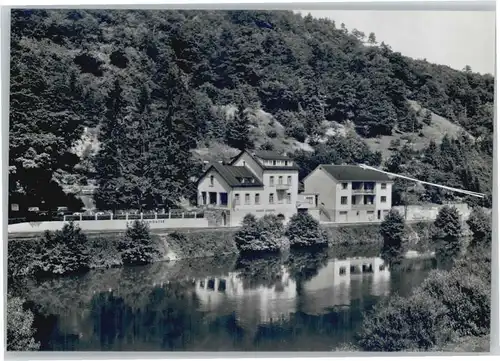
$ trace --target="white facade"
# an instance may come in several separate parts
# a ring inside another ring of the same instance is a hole
[[[366,179],[346,180],[337,179],[322,167],[321,165],[304,179],[304,188],[306,193],[314,193],[318,194],[318,205],[320,208],[321,220],[327,222],[344,223],[367,222],[381,222],[389,212],[392,206],[392,186],[393,182],[388,178],[385,180],[373,180],[367,177]]]
[[[225,208],[229,211],[229,226],[239,226],[244,216],[250,213],[258,217],[268,214],[274,214],[283,218],[285,223],[297,212],[299,180],[298,175],[298,168],[294,165],[293,160],[277,155],[277,159],[262,159],[247,152],[243,152],[232,162],[230,167],[245,167],[261,184],[229,184],[214,166],[200,180],[198,184],[198,205]]]

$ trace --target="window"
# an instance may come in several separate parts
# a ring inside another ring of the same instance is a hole
[[[272,161],[273,166],[277,165],[276,164],[276,161],[274,161],[276,160]]]
[[[237,192],[235,195],[235,205],[239,205],[240,203],[240,196]]]
[[[260,204],[260,195],[261,194],[257,193],[255,195],[255,204]]]
[[[288,185],[292,185],[292,178],[293,177],[289,176],[287,178],[287,183]]]
[[[283,183],[283,178],[284,177],[280,176],[278,178],[278,184],[282,185]]]
[[[207,193],[205,192],[201,192],[202,199],[202,203],[200,204],[205,205],[207,204]]]
[[[270,204],[274,204],[274,194],[272,193],[270,194],[269,195],[269,202]]]
[[[214,185],[214,177],[212,174],[210,177],[210,186],[213,187]]]
[[[346,267],[340,267],[339,271],[339,275],[345,275],[346,273]]]
[[[374,211],[367,211],[367,215],[373,215],[374,213]]]
[[[348,183],[342,183],[342,189],[344,189],[344,190],[348,188]]]
[[[381,203],[385,203],[386,201],[386,196],[381,196]]]
[[[248,194],[245,194],[245,204],[248,205],[250,204],[250,194],[246,193]]]
[[[270,176],[270,186],[274,186],[274,176]]]
[[[314,197],[306,197],[307,203],[312,204],[313,204],[314,199],[312,198]]]
[[[245,161],[242,162],[244,167],[245,165],[246,167],[246,162]]]
[[[342,196],[341,199],[341,203],[342,205],[346,205],[347,203],[347,196]]]
[[[287,193],[287,197],[286,200],[287,198],[287,203],[290,204],[291,204],[291,193]]]
[[[387,184],[385,183],[381,183],[381,189],[386,189],[387,188]]]

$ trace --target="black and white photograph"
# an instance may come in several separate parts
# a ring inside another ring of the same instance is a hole
[[[6,351],[250,352],[330,352],[334,355],[361,352],[490,353],[492,271],[493,150],[495,74],[495,11],[375,10],[265,10],[219,9],[214,9],[10,8],[7,103],[8,162],[3,171],[8,174],[8,236],[6,240]]]

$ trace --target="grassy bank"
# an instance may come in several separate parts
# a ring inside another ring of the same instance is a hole
[[[234,240],[234,235],[237,230],[233,228],[224,229],[206,229],[178,230],[167,233],[153,233],[152,236],[160,251],[155,261],[162,261],[219,256],[239,253]],[[87,234],[89,241],[87,246],[90,257],[90,269],[117,267],[123,265],[117,248],[118,242],[125,235],[123,233]],[[328,237],[330,247],[341,245],[377,244],[382,242],[378,223],[373,225],[325,226]],[[8,259],[9,275],[16,277],[29,274],[34,261],[34,247],[33,242],[39,242],[41,236],[26,239],[11,239],[8,243]],[[407,233],[416,247],[428,237],[430,223],[407,225]]]

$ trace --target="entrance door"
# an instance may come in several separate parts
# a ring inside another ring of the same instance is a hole
[[[226,226],[227,224],[227,217],[225,212],[223,213],[222,214],[222,222],[223,226]]]
[[[378,210],[377,213],[377,217],[379,221],[381,218],[381,210]]]

